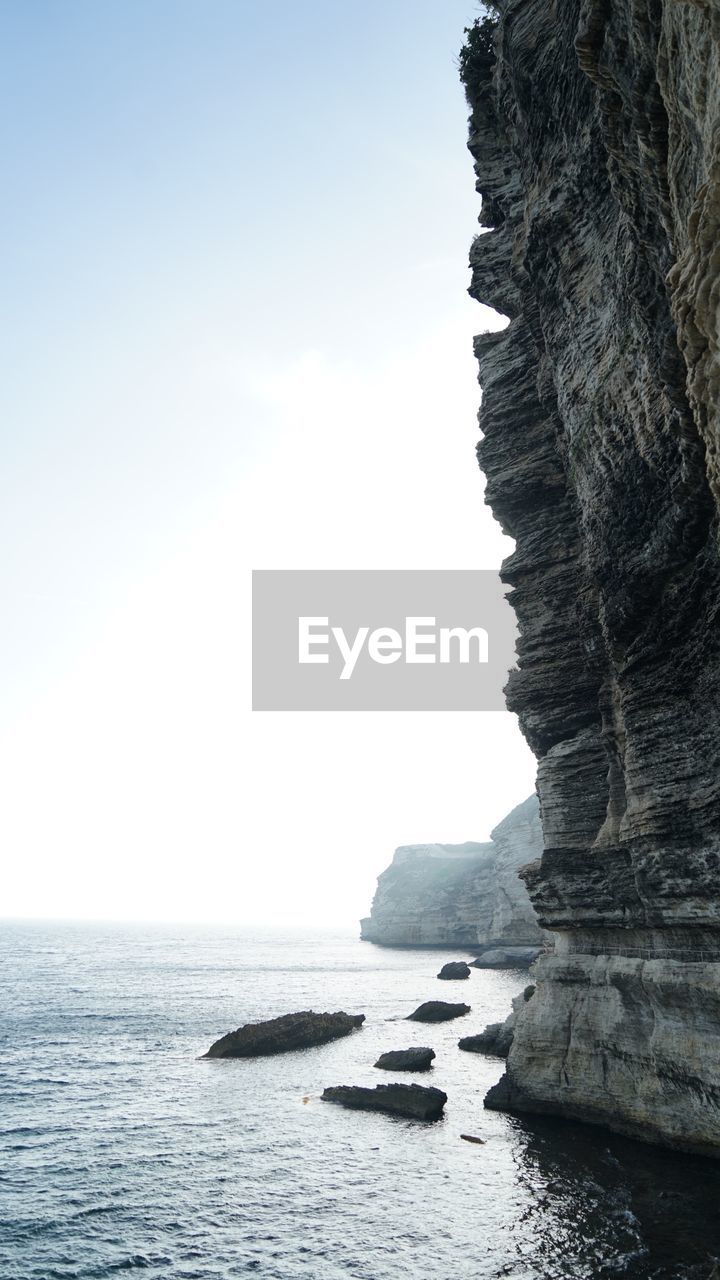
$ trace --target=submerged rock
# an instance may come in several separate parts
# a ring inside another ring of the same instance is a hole
[[[449,962],[443,965],[437,976],[439,979],[448,980],[455,980],[466,979],[470,977],[470,968],[467,962]]]
[[[337,1103],[349,1108],[378,1111],[425,1121],[433,1121],[440,1118],[448,1096],[440,1089],[413,1084],[409,1085],[393,1083],[372,1088],[356,1086],[339,1086],[326,1088],[321,1096],[323,1100]]]
[[[433,1048],[423,1047],[417,1047],[404,1050],[389,1051],[381,1055],[374,1065],[375,1067],[390,1070],[413,1071],[426,1071],[432,1067],[432,1061],[436,1056]]]
[[[407,1019],[423,1022],[434,1023],[450,1020],[465,1015],[471,1011],[471,1007],[463,1003],[450,1003],[442,1001],[428,1001],[420,1005]]]
[[[317,1013],[313,1011],[304,1011],[285,1015],[263,1022],[245,1025],[215,1041],[203,1057],[210,1058],[232,1058],[268,1055],[320,1045],[344,1036],[361,1026],[365,1019],[365,1014],[351,1015],[341,1011],[333,1013]]]

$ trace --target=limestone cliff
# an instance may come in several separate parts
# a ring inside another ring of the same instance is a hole
[[[362,921],[362,938],[387,945],[454,945],[481,951],[496,948],[540,946],[542,936],[518,869],[539,856],[543,847],[537,801],[535,795],[517,807],[491,832],[491,842],[483,844],[401,846],[396,850],[391,866],[380,875],[370,917]]]
[[[471,31],[461,65],[471,110],[470,135],[486,229],[471,249],[472,295],[510,317],[508,329],[476,339],[483,395],[479,457],[487,478],[487,499],[517,548],[503,568],[520,625],[519,668],[509,682],[508,699],[537,758],[545,853],[526,879],[542,924],[556,934],[555,955],[539,960],[536,993],[519,1016],[506,1077],[489,1104],[566,1114],[689,1150],[720,1154],[720,556],[718,548],[720,369],[720,8],[714,0],[505,0],[493,33],[487,21]]]

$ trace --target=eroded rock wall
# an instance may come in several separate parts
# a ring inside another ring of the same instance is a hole
[[[472,295],[510,317],[508,329],[476,339],[483,395],[479,457],[487,478],[487,499],[517,548],[503,568],[520,625],[519,669],[511,678],[507,696],[539,761],[538,782],[545,848],[527,880],[541,923],[557,934],[556,955],[538,961],[537,993],[519,1018],[505,1082],[493,1101],[512,1108],[562,1112],[693,1150],[720,1151],[720,662],[720,557],[718,549],[720,358],[720,6],[701,0],[505,0],[491,50],[478,44],[465,63],[473,153],[486,228],[472,247]]]
[[[492,840],[483,844],[402,846],[397,849],[390,867],[380,875],[370,917],[362,921],[362,939],[388,945],[443,945],[462,946],[477,950],[497,948],[539,946],[543,939],[526,888],[518,874],[520,867],[539,857],[543,845],[537,800],[534,795],[517,807],[491,832]]]

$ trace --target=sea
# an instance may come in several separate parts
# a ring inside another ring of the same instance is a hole
[[[639,1280],[707,1280],[720,1254],[720,1168],[712,1161],[672,1154],[572,1122],[507,1116],[483,1110],[483,1096],[504,1070],[501,1061],[458,1050],[457,1039],[506,1016],[512,999],[528,982],[527,973],[475,971],[467,982],[439,984],[435,975],[445,960],[467,958],[462,950],[385,949],[359,941],[355,931],[277,930],[220,927],[5,922],[0,928],[0,1280],[98,1280],[142,1274],[144,1280],[216,1280],[255,1276],[275,1280],[561,1280],[624,1276]],[[433,1071],[416,1080],[437,1085],[449,1094],[443,1120],[430,1124],[345,1109],[320,1100],[325,1085],[378,1083],[392,1078],[372,1066],[382,1051],[426,1044],[437,1052]],[[364,1029],[324,1047],[252,1060],[204,1060],[202,1055],[218,1036],[246,1022],[307,1008],[366,1014]],[[473,1011],[457,1021],[429,1026],[403,1020],[420,1002],[432,998],[465,1000]],[[483,1145],[462,1141],[464,1132],[483,1138]]]

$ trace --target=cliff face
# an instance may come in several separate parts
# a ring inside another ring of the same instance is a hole
[[[478,943],[487,949],[509,947],[540,946],[545,939],[519,871],[541,856],[543,845],[542,831],[537,797],[533,795],[512,810],[491,832],[494,854],[494,879],[489,923],[483,929],[478,922]]]
[[[556,954],[538,963],[537,991],[519,1019],[505,1081],[488,1102],[512,1108],[562,1113],[691,1150],[720,1153],[720,556],[718,550],[720,367],[720,9],[708,0],[506,0],[491,48],[472,38],[463,72],[471,108],[470,139],[487,228],[472,247],[472,295],[511,317],[508,329],[476,339],[483,395],[479,457],[487,478],[487,499],[517,548],[503,568],[520,625],[519,668],[510,680],[508,701],[537,757],[545,853],[526,879],[542,924],[556,933]]]
[[[534,796],[515,808],[493,831],[491,842],[483,844],[400,846],[396,851],[391,866],[380,875],[370,917],[362,921],[362,939],[388,945],[455,945],[479,950],[495,948],[540,946],[542,938],[525,886],[518,876],[518,868],[541,855],[542,839],[537,801]]]

